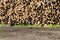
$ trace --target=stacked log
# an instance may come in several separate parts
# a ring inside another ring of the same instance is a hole
[[[2,23],[3,21],[3,23],[12,25],[13,23],[13,25],[16,24],[22,24],[20,23],[25,24],[29,24],[27,23],[34,24],[60,24],[60,0],[0,0],[0,23]]]

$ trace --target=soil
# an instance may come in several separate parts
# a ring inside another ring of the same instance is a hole
[[[0,40],[60,40],[60,28],[17,28],[11,27],[7,27],[5,28],[0,28]]]

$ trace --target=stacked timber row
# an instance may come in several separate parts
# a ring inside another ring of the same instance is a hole
[[[34,24],[60,24],[60,0],[0,0],[0,23],[11,24],[22,24],[20,23],[25,24],[29,24],[27,23]]]

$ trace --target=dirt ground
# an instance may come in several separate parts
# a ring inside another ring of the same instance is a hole
[[[6,28],[0,28],[0,40],[60,40],[60,28],[19,28],[10,27]]]

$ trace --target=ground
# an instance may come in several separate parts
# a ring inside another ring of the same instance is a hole
[[[12,27],[8,27],[6,28],[0,28],[0,40],[60,40],[60,28],[16,28]]]

